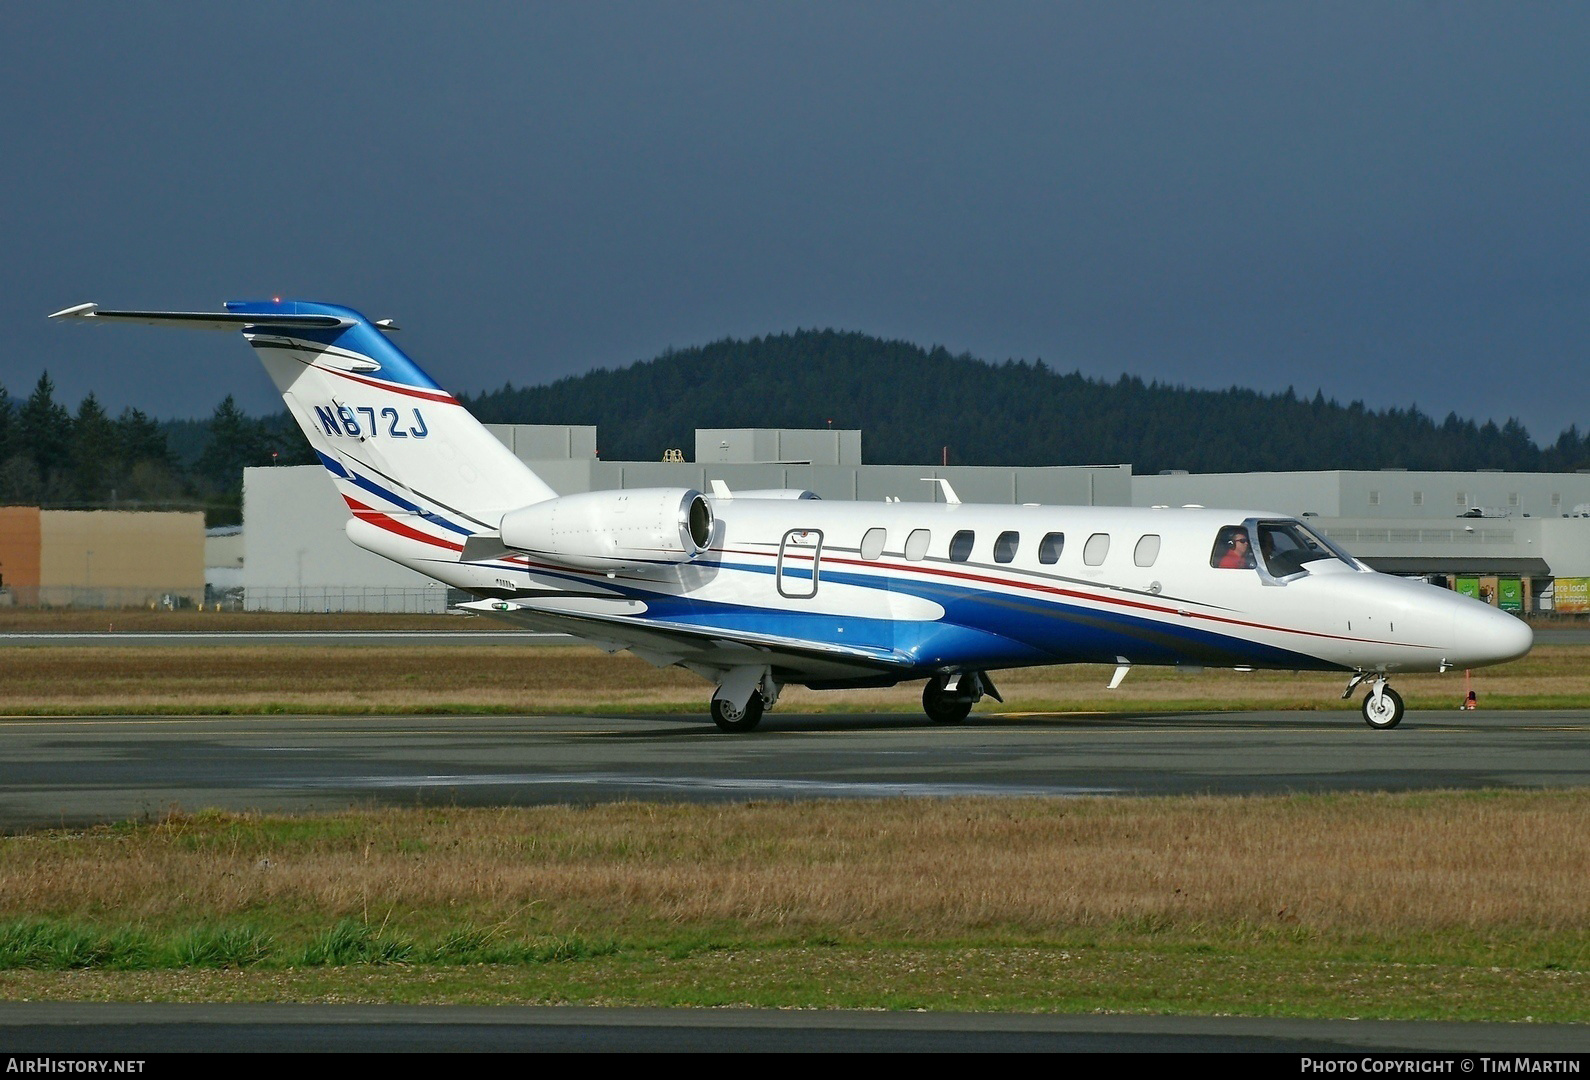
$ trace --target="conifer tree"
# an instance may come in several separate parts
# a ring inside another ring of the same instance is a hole
[[[72,440],[69,451],[72,488],[77,500],[88,502],[103,502],[121,481],[126,469],[119,450],[115,427],[92,392],[81,401],[73,423]]]
[[[54,386],[46,370],[41,376],[33,392],[18,412],[18,424],[21,441],[21,453],[31,458],[41,473],[46,476],[66,466],[71,438],[72,419],[66,409],[53,400]]]

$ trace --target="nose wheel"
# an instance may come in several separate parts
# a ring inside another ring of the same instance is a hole
[[[1405,714],[1404,702],[1398,693],[1380,680],[1365,697],[1362,706],[1362,714],[1365,721],[1371,728],[1386,730],[1396,727],[1402,720]]]
[[[1347,699],[1359,685],[1369,679],[1371,687],[1362,704],[1362,714],[1365,721],[1370,727],[1381,730],[1395,728],[1402,720],[1405,714],[1405,707],[1401,696],[1387,685],[1387,676],[1383,673],[1359,671],[1350,680],[1341,696],[1343,700]]]

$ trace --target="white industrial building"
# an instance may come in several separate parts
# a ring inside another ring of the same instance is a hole
[[[246,468],[244,475],[244,516],[243,605],[247,610],[335,612],[352,611],[440,613],[448,606],[446,586],[356,546],[345,535],[349,511],[321,466]]]
[[[947,478],[963,501],[1012,504],[1231,506],[1306,517],[1346,549],[1382,571],[1422,576],[1516,610],[1590,610],[1590,473],[1343,471],[1133,476],[1130,465],[1015,467],[865,465],[859,430],[703,429],[696,433],[693,461],[680,451],[656,462],[605,461],[598,458],[595,426],[491,425],[488,429],[560,494],[618,488],[691,487],[706,491],[718,480],[734,489],[801,488],[831,500],[932,502],[943,496],[922,478]],[[443,586],[354,546],[343,534],[348,512],[321,468],[309,466],[249,469],[244,473],[244,606],[256,610],[440,612],[456,601]]]

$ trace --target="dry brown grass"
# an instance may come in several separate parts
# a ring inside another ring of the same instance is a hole
[[[608,704],[676,699],[699,707],[706,697],[701,680],[675,668],[661,672],[631,657],[614,657],[588,647],[530,646],[472,647],[434,646],[366,647],[220,646],[181,648],[60,647],[0,649],[0,711],[12,713],[53,711],[174,709],[208,712],[248,711],[274,705],[307,711],[330,709],[408,711],[457,706],[535,711],[588,703],[594,690]]]
[[[305,820],[201,815],[152,826],[16,836],[0,840],[0,918],[31,916],[168,927],[247,916],[274,928],[318,928],[343,915],[418,934],[466,923],[503,927],[513,933],[594,933],[652,939],[733,929],[741,939],[830,936],[905,941],[1042,939],[1080,928],[1355,935],[1523,932],[1583,940],[1590,865],[1590,792],[1379,796],[1029,800],[850,801],[721,805],[630,804],[478,810],[393,809]]]
[[[220,713],[265,710],[399,712],[471,709],[534,712],[569,710],[663,708],[704,713],[709,685],[680,669],[657,669],[629,655],[612,656],[586,646],[317,646],[0,648],[0,714],[166,711]],[[1187,673],[1161,668],[1136,668],[1117,692],[1104,689],[1111,669],[1090,664],[999,672],[996,677],[1007,704],[985,702],[978,711],[1100,711],[1227,708],[1354,709],[1357,703],[1339,701],[1344,675],[1214,671]],[[1474,674],[1482,706],[1590,706],[1590,646],[1542,646],[1522,661]],[[778,706],[783,712],[917,709],[918,684],[886,689],[836,692],[789,688]],[[1454,708],[1463,694],[1462,673],[1398,677],[1396,684],[1412,708]]]

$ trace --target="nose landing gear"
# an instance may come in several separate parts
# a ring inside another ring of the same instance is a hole
[[[1383,674],[1373,675],[1372,687],[1363,700],[1361,711],[1366,724],[1378,730],[1388,730],[1395,727],[1402,721],[1406,710],[1401,696],[1387,685],[1387,677]],[[1346,699],[1360,683],[1372,677],[1369,673],[1359,672],[1352,678],[1342,696]]]

